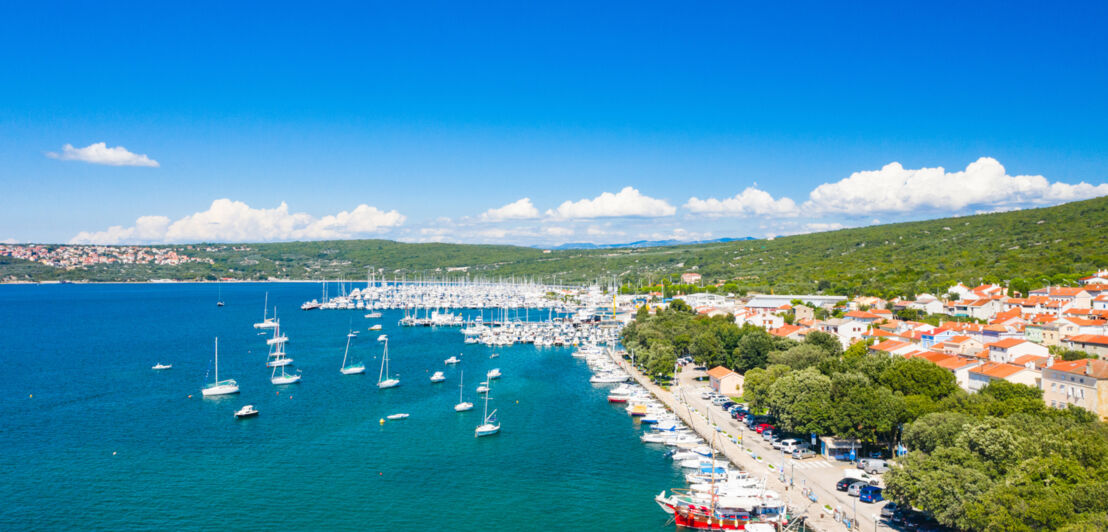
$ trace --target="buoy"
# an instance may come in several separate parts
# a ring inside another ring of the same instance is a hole
[[[118,453],[116,451],[113,451],[112,455],[114,456]]]
[[[278,395],[279,397],[280,392],[278,391],[277,390],[276,395]]]
[[[192,398],[192,394],[190,394],[189,393],[188,398]]]
[[[517,400],[516,399],[515,404],[519,404],[519,401]]]
[[[379,476],[383,476],[383,472],[379,472]]]
[[[33,398],[33,394],[29,394],[29,398]]]
[[[379,421],[379,422],[381,425],[385,424],[385,419],[383,418],[382,417]]]

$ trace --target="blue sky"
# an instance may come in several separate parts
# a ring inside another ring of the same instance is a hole
[[[0,240],[50,242],[138,242],[379,237],[406,240],[540,244],[777,235],[857,225],[1050,204],[1108,194],[1108,102],[1108,50],[1100,30],[1108,10],[1102,2],[1045,8],[1033,3],[884,5],[793,4],[785,8],[729,2],[688,5],[649,2],[524,5],[512,3],[191,4],[187,5],[43,3],[0,7],[0,210]]]

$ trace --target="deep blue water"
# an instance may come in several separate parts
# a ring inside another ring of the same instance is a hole
[[[657,529],[665,525],[666,517],[651,500],[659,490],[680,485],[679,471],[657,449],[637,441],[639,430],[623,411],[605,403],[605,389],[588,384],[588,369],[566,349],[523,346],[496,349],[463,343],[458,329],[399,328],[400,311],[386,311],[381,322],[390,338],[390,362],[402,385],[385,391],[375,388],[381,349],[362,311],[299,311],[300,302],[319,296],[319,284],[223,284],[225,307],[216,307],[216,285],[0,285],[0,529],[424,529]],[[300,384],[280,387],[270,384],[264,339],[251,325],[260,320],[266,291],[290,339],[288,352],[305,376]],[[472,435],[482,409],[474,390],[484,372],[499,366],[505,376],[494,383],[492,407],[500,408],[501,435],[477,439]],[[237,379],[241,394],[218,399],[201,399],[200,392],[212,363],[213,337],[220,338],[220,377]],[[349,324],[361,330],[350,351],[368,365],[365,376],[344,376],[338,372]],[[459,370],[465,370],[465,395],[477,408],[456,414]],[[242,404],[254,404],[262,413],[255,419],[236,421],[231,414]],[[410,419],[380,424],[378,419],[395,412],[411,413]],[[432,386],[427,379],[434,370],[443,370],[449,380]],[[157,362],[173,363],[173,370],[156,372],[149,368]],[[444,366],[442,360],[463,352],[459,366]]]

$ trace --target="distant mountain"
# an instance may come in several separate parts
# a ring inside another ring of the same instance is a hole
[[[723,238],[707,240],[688,241],[676,240],[644,240],[626,243],[610,244],[580,243],[567,243],[552,247],[544,246],[532,246],[541,249],[563,250],[580,249],[603,249],[626,248],[642,248],[686,245],[733,242],[738,241],[753,240],[756,238],[747,236],[739,238]]]

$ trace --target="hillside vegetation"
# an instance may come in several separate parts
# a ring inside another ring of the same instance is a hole
[[[469,274],[491,276],[532,276],[560,282],[610,281],[615,279],[633,289],[663,282],[675,282],[681,272],[695,271],[703,275],[704,283],[731,282],[727,289],[786,292],[850,294],[863,293],[890,296],[942,291],[956,281],[971,283],[1017,280],[1031,284],[1064,283],[1108,264],[1108,249],[1103,244],[1108,226],[1108,196],[1046,208],[884,225],[770,239],[649,248],[543,251],[525,247],[447,244],[406,244],[382,240],[368,240],[250,244],[245,251],[222,245],[209,252],[195,245],[185,253],[214,259],[215,266],[193,264],[179,267],[103,266],[88,270],[54,270],[16,261],[0,264],[0,278],[16,273],[24,279],[139,280],[164,277],[181,279],[226,276],[241,278],[364,278],[368,267],[381,268],[388,276],[447,275],[446,268],[469,267]]]

